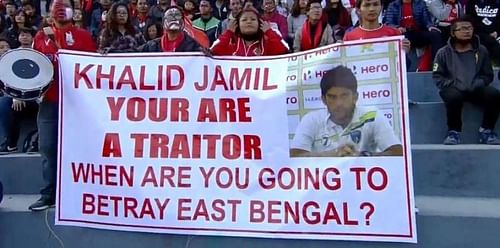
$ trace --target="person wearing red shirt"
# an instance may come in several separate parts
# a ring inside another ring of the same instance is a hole
[[[215,41],[211,48],[212,54],[217,55],[253,56],[261,56],[278,55],[287,53],[289,49],[287,44],[280,35],[270,28],[270,24],[267,22],[262,22],[256,9],[252,7],[248,7],[243,9],[238,15],[235,20],[229,20],[228,29]]]
[[[359,12],[360,18],[360,25],[344,35],[344,41],[348,41],[364,39],[369,39],[385,37],[402,35],[398,29],[388,26],[379,23],[378,18],[382,10],[381,0],[356,0],[356,7]],[[405,39],[403,41],[403,47],[405,51],[410,51],[410,44],[409,40]]]
[[[33,47],[36,50],[44,54],[52,61],[54,68],[54,79],[48,89],[40,103],[37,123],[39,132],[39,147],[43,165],[43,171],[44,187],[40,192],[42,197],[28,208],[33,211],[38,211],[46,209],[55,204],[56,182],[57,160],[58,120],[59,85],[58,72],[58,62],[56,54],[59,49],[63,49],[92,52],[96,52],[96,47],[91,35],[88,31],[76,27],[72,24],[73,10],[73,3],[68,0],[55,0],[51,6],[51,14],[54,19],[54,25],[46,27],[38,32],[34,38]]]

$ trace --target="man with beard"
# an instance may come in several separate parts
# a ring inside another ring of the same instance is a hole
[[[491,62],[486,48],[479,43],[479,39],[473,35],[474,29],[472,21],[466,17],[462,17],[454,21],[450,30],[450,39],[447,45],[439,50],[435,59],[433,71],[433,78],[440,91],[439,92],[445,104],[447,115],[448,134],[444,141],[445,145],[455,145],[461,143],[461,137],[462,122],[461,117],[463,105],[465,101],[469,101],[482,107],[484,111],[482,123],[479,129],[479,143],[483,144],[500,145],[500,141],[493,131],[500,112],[500,91],[489,85],[493,80],[493,72]]]
[[[311,112],[303,117],[296,130],[291,145],[290,153],[291,157],[332,157],[355,156],[403,156],[403,150],[400,142],[384,115],[376,109],[356,106],[358,98],[357,87],[357,81],[351,70],[344,66],[338,66],[324,73],[320,83],[321,91],[321,99],[327,108]]]
[[[68,0],[56,0],[52,3],[50,13],[54,20],[54,25],[46,27],[38,32],[35,36],[32,48],[44,54],[52,61],[54,68],[54,79],[40,103],[37,122],[39,133],[39,148],[42,159],[44,186],[41,192],[41,198],[28,208],[33,211],[40,211],[49,208],[55,204],[56,183],[57,161],[58,122],[59,80],[58,63],[56,54],[59,49],[63,49],[80,51],[95,52],[96,47],[91,35],[88,31],[76,27],[72,25],[73,9],[73,3]]]
[[[150,41],[143,47],[142,52],[191,52],[202,51],[200,44],[184,31],[184,18],[183,14],[182,9],[176,6],[172,6],[167,9],[164,16],[163,21],[164,34],[159,38]]]

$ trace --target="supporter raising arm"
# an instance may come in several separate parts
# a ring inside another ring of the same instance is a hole
[[[253,56],[261,56],[278,55],[287,53],[289,49],[287,43],[283,40],[281,36],[271,29],[269,23],[262,21],[256,9],[250,7],[242,10],[235,20],[231,20],[228,25],[228,29],[215,41],[211,48],[212,54],[217,55]]]
[[[37,122],[39,131],[39,146],[40,152],[43,162],[43,175],[44,185],[41,191],[41,198],[28,208],[33,211],[38,211],[46,209],[54,205],[55,201],[56,185],[58,125],[58,100],[59,102],[58,90],[59,86],[57,52],[60,49],[94,52],[96,51],[96,47],[91,35],[88,31],[76,27],[72,25],[73,9],[73,2],[69,0],[54,0],[51,6],[51,15],[55,21],[53,27],[45,27],[36,34],[34,41],[33,48],[38,51],[46,55],[52,62],[54,66],[54,73],[55,77],[40,103]]]

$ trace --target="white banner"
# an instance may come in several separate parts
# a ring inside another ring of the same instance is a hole
[[[281,238],[360,240],[416,242],[416,234],[410,156],[406,81],[399,40],[393,38],[368,44],[328,47],[306,53],[266,58],[209,58],[196,54],[112,54],[105,56],[63,50],[59,55],[61,84],[60,91],[59,167],[56,224],[120,230],[166,233]],[[322,104],[319,82],[323,73],[337,65],[347,65],[358,78],[359,107],[371,106],[383,122],[387,121],[402,145],[404,156],[290,158],[289,147],[297,126],[308,112],[326,107]]]

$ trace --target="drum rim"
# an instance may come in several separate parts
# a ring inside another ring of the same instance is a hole
[[[10,49],[0,56],[0,61],[9,54],[14,53],[12,52],[27,51],[34,53],[33,52],[37,54],[47,62],[47,65],[50,65],[49,69],[51,73],[50,79],[45,83],[41,86],[37,86],[36,90],[37,89],[41,89],[52,82],[53,78],[54,78],[55,72],[53,65],[49,58],[44,54],[34,49],[30,48],[16,48],[14,49]],[[21,90],[24,92],[30,91],[31,90],[22,89],[15,87],[10,83],[6,82],[6,80],[1,80],[1,76],[0,75],[0,79],[4,85],[6,85],[17,90]]]

